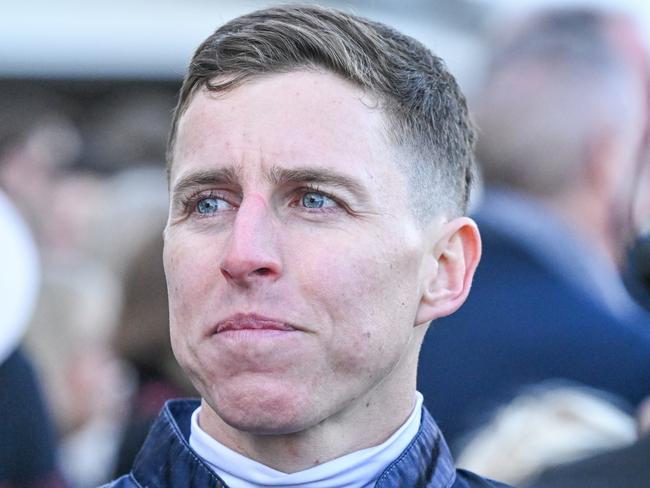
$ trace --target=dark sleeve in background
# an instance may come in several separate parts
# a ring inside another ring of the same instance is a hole
[[[650,437],[641,440],[630,446],[598,455],[588,459],[551,468],[544,472],[533,482],[525,488],[563,488],[567,487],[576,488],[647,488],[650,484]]]
[[[623,275],[624,281],[630,293],[640,305],[650,312],[650,231],[637,239],[629,251],[626,265]]]
[[[56,457],[56,439],[50,415],[46,405],[32,365],[23,351],[19,347],[0,366],[0,487],[23,488],[57,488],[65,486],[57,466]]]

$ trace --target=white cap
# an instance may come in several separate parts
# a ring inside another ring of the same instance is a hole
[[[20,342],[32,316],[38,295],[40,280],[39,260],[36,246],[27,226],[16,210],[4,194],[0,191],[0,364],[4,361]]]

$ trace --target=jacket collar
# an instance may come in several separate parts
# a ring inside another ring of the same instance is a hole
[[[134,464],[132,475],[142,486],[202,488],[208,486],[219,488],[228,488],[225,484],[189,446],[190,422],[191,414],[199,406],[200,400],[169,400],[155,422]],[[409,445],[395,461],[389,465],[379,478],[375,486],[379,488],[385,488],[397,486],[424,486],[432,488],[445,488],[451,486],[455,479],[455,471],[450,453],[440,431],[427,410],[423,407],[421,424],[417,434]]]
[[[390,464],[378,479],[375,488],[385,488],[399,486],[414,486],[432,488],[446,488],[452,486],[456,478],[456,471],[450,451],[437,425],[425,407],[423,405],[420,429],[410,444],[394,462]]]

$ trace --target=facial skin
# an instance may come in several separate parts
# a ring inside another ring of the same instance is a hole
[[[384,117],[373,99],[353,85],[331,74],[302,71],[257,78],[231,91],[217,95],[199,90],[180,121],[170,178],[171,206],[165,237],[164,261],[169,292],[172,345],[179,361],[204,399],[199,421],[205,431],[232,449],[284,472],[297,471],[385,440],[405,421],[413,406],[417,354],[428,320],[450,313],[464,301],[480,253],[477,229],[469,219],[436,218],[428,225],[418,225],[411,213],[405,175],[397,167],[384,139]]]

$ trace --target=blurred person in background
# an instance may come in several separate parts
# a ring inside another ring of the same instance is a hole
[[[0,191],[0,488],[62,488],[65,484],[58,468],[55,431],[51,421],[51,416],[41,390],[37,376],[29,358],[21,346],[22,338],[31,317],[38,293],[39,278],[38,251],[24,222],[6,196]]]
[[[77,488],[90,488],[109,480],[114,472],[129,410],[130,395],[138,388],[128,365],[112,347],[112,339],[121,314],[123,299],[122,281],[142,243],[149,239],[153,226],[160,235],[161,221],[158,217],[166,211],[167,196],[164,169],[164,142],[167,130],[160,118],[166,119],[174,102],[152,90],[152,96],[134,91],[96,103],[86,116],[93,124],[83,132],[68,117],[77,110],[71,98],[42,89],[17,86],[0,93],[0,184],[9,191],[32,225],[43,259],[42,290],[24,342],[43,381],[43,390],[50,404],[60,440],[61,468],[69,482]]]
[[[131,386],[127,369],[120,359],[111,349],[110,341],[119,315],[122,299],[119,279],[106,265],[81,255],[63,262],[50,262],[44,271],[42,292],[26,341],[44,380],[44,388],[53,407],[60,437],[61,468],[72,485],[77,488],[96,487],[110,477],[126,413]]]
[[[88,124],[83,130],[85,146],[83,166],[102,173],[113,174],[138,168],[164,168],[166,138],[168,131],[168,121],[175,102],[175,90],[166,91],[152,87],[144,88],[137,88],[126,89],[107,97],[90,112]]]
[[[619,15],[588,9],[573,8],[541,12],[509,29],[492,55],[485,80],[474,107],[479,130],[477,154],[485,176],[486,190],[475,216],[483,236],[484,255],[468,300],[458,313],[435,323],[422,348],[418,386],[456,451],[462,445],[463,435],[480,425],[498,405],[507,403],[526,386],[554,378],[571,380],[616,395],[635,407],[650,391],[650,319],[625,290],[619,272],[630,237],[630,208],[648,121],[646,54],[632,23]]]
[[[42,260],[41,290],[23,342],[43,382],[43,391],[52,410],[60,452],[60,467],[66,478],[74,487],[96,486],[111,475],[110,467],[102,476],[93,479],[96,466],[111,458],[110,438],[119,418],[119,403],[127,390],[120,367],[110,353],[109,330],[115,325],[121,298],[118,280],[107,266],[92,257],[85,246],[93,229],[91,225],[108,205],[105,182],[94,175],[70,170],[81,153],[80,133],[67,115],[71,108],[62,100],[47,91],[17,88],[0,93],[0,184],[12,197],[31,225]],[[94,439],[93,449],[77,448],[86,445],[86,439]],[[91,479],[91,485],[84,485],[84,479]],[[31,418],[35,426],[42,420]]]
[[[48,240],[45,228],[50,217],[44,210],[43,202],[47,200],[49,208],[54,196],[57,180],[64,170],[72,165],[80,154],[82,145],[81,135],[66,113],[68,107],[65,100],[56,97],[51,93],[40,89],[14,88],[3,90],[0,94],[0,185],[21,212],[34,232],[37,244],[41,245]]]
[[[163,313],[162,324],[166,323],[167,306],[156,298],[156,292],[164,294],[164,283],[157,282],[153,263],[142,247],[148,247],[153,235],[160,239],[167,207],[166,179],[163,165],[139,160],[136,143],[131,142],[129,149],[108,155],[90,151],[100,161],[110,161],[110,157],[133,158],[130,163],[122,162],[119,166],[131,166],[109,175],[69,172],[57,178],[49,211],[48,256],[44,279],[44,292],[38,307],[28,342],[41,364],[56,411],[59,428],[62,435],[62,468],[77,488],[90,488],[108,481],[125,458],[125,443],[131,446],[138,441],[136,421],[143,415],[133,416],[132,404],[140,405],[141,385],[148,377],[139,375],[139,365],[150,364],[164,356],[163,337],[159,335],[146,336],[155,330],[154,323]],[[115,348],[115,334],[124,336],[123,319],[134,329],[126,334],[133,343]],[[104,133],[118,145],[121,138],[114,134]],[[151,350],[159,347],[157,359],[152,359]],[[139,359],[136,353],[147,351],[148,357]],[[114,107],[110,107],[108,118],[115,115]],[[107,131],[113,130],[114,124],[106,123]],[[134,285],[138,277],[148,281]],[[150,320],[144,320],[147,309],[151,315]],[[145,323],[135,323],[134,314]],[[154,342],[147,350],[146,340]],[[138,361],[134,370],[131,360]],[[96,117],[102,118],[99,108]]]

